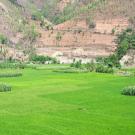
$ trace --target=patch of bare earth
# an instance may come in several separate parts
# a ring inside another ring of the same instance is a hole
[[[75,58],[92,59],[98,57],[103,57],[108,56],[111,54],[113,54],[116,49],[117,46],[115,42],[114,42],[116,38],[116,33],[120,32],[121,30],[126,28],[129,24],[128,25],[128,20],[125,18],[120,18],[116,17],[118,18],[108,19],[97,19],[96,22],[96,27],[93,29],[89,29],[87,24],[85,20],[74,20],[68,21],[62,24],[56,26],[55,25],[53,30],[46,31],[40,29],[39,32],[41,33],[41,37],[37,45],[37,53],[42,55],[46,55],[59,57],[65,59],[71,59]],[[58,33],[61,37],[60,41],[57,39]],[[114,34],[112,34],[112,33],[113,28],[115,30],[115,34]]]

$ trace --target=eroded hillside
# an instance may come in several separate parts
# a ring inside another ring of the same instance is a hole
[[[125,0],[70,0],[51,0],[53,1],[45,0],[39,0],[41,1],[31,0],[33,1],[25,0],[0,0],[0,10],[1,14],[0,18],[1,20],[0,25],[0,30],[3,34],[9,38],[10,44],[16,45],[15,49],[19,46],[20,50],[26,50],[31,47],[34,48],[37,53],[41,55],[47,55],[56,57],[63,62],[71,62],[74,58],[78,59],[83,59],[86,61],[98,57],[104,57],[108,56],[113,53],[117,47],[115,40],[117,38],[116,35],[124,29],[126,29],[129,25],[134,24],[134,20],[135,16],[134,13],[135,0],[130,0],[130,2]],[[38,35],[32,35],[36,40],[33,42],[31,42],[31,37],[27,36],[31,34],[30,30],[32,25],[36,25],[35,26],[34,34],[39,33],[39,36],[36,38],[34,37]]]
[[[129,19],[129,15],[128,17],[129,12],[123,13],[123,9],[125,12],[125,9],[129,9],[133,10],[131,3],[127,5],[124,6],[126,7],[119,7],[119,11],[118,9],[118,5],[120,5],[122,1],[116,1],[112,0],[112,1],[103,3],[106,5],[100,5],[95,9],[89,10],[89,12],[84,12],[70,20],[66,21],[63,23],[56,25],[54,25],[53,30],[46,30],[38,29],[41,34],[41,38],[38,40],[41,41],[37,45],[37,53],[43,55],[48,55],[58,57],[61,61],[66,62],[73,61],[71,60],[75,58],[77,59],[81,58],[85,61],[98,57],[105,57],[110,55],[113,54],[117,47],[115,40],[117,38],[116,35],[124,29],[126,29],[130,24]],[[112,9],[111,12],[107,13],[109,9]],[[113,4],[115,3],[116,5]]]
[[[27,51],[33,46],[34,46],[37,33],[36,32],[34,29],[34,26],[30,25],[26,18],[23,16],[22,12],[22,8],[20,8],[20,6],[14,4],[7,0],[0,0],[0,44],[1,48],[0,52],[1,52],[0,58],[1,58],[5,57],[2,55],[6,55],[7,58],[15,58],[23,60],[28,54],[25,52]],[[2,38],[6,38],[6,42],[2,43]]]
[[[41,34],[41,38],[38,40],[41,41],[37,45],[37,52],[38,54],[55,56],[55,57],[59,57],[64,63],[66,59],[80,58],[89,59],[99,57],[108,56],[114,52],[117,46],[115,42],[116,37],[116,33],[120,31],[128,26],[128,20],[125,18],[115,18],[113,19],[109,19],[103,20],[105,19],[96,20],[96,27],[93,29],[89,29],[87,24],[85,20],[75,20],[69,21],[59,25],[55,26],[53,30],[44,31],[40,29],[39,31]],[[115,29],[115,33],[113,33],[112,29]]]

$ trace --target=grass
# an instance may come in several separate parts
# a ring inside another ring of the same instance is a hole
[[[53,72],[54,68],[50,69],[51,67],[50,65],[49,67],[36,70],[37,69],[26,69],[22,70],[23,76],[18,78],[0,78],[0,83],[6,83],[12,86],[12,91],[9,93],[0,93],[0,135],[134,135],[135,133],[135,97],[132,97],[121,95],[120,91],[125,87],[131,85],[135,85],[135,77],[123,77],[115,75],[109,74],[87,73],[69,73]],[[2,71],[4,72],[4,68]]]

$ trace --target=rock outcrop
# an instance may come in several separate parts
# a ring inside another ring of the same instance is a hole
[[[129,50],[125,56],[123,56],[123,57],[120,61],[121,66],[124,67],[130,67],[135,66],[135,50]]]

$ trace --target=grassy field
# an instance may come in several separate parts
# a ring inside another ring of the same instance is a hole
[[[0,78],[0,82],[3,82],[11,85],[13,88],[11,92],[0,93],[0,135],[135,135],[135,97],[124,96],[120,94],[121,89],[126,86],[135,85],[135,77],[121,77],[116,75],[108,74],[86,73],[67,73],[53,72],[50,67],[48,68],[30,69],[26,69],[22,70],[23,76],[14,78]],[[7,72],[7,70],[3,70],[0,72]]]

